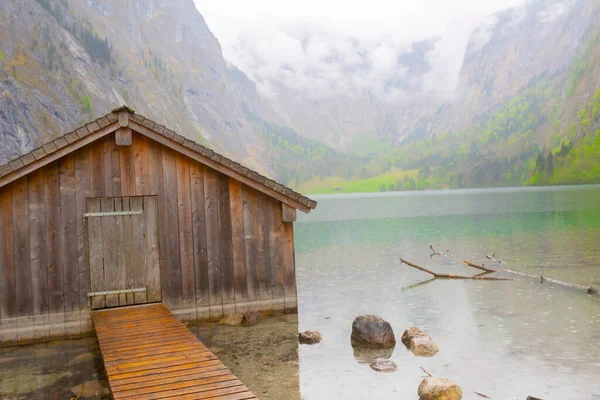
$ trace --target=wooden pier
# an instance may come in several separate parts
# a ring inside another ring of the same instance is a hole
[[[112,395],[115,400],[186,399],[225,399],[232,400],[257,399],[247,387],[232,374],[222,362],[206,347],[161,303],[93,311],[93,321],[99,342]]]

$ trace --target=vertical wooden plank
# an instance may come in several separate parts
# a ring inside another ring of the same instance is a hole
[[[130,207],[131,211],[142,211],[141,215],[131,215],[132,241],[132,260],[131,265],[132,287],[138,288],[147,287],[147,278],[146,243],[146,231],[144,210],[142,197],[130,197]],[[147,302],[147,292],[133,294],[133,304],[142,304]]]
[[[75,179],[75,161],[74,154],[71,153],[59,160],[60,217],[59,244],[58,258],[63,270],[63,284],[65,319],[65,328],[67,336],[76,336],[80,335],[80,319],[78,270],[77,231],[77,224],[76,220],[77,214],[75,190],[76,186]]]
[[[146,139],[147,147],[148,169],[148,188],[149,192],[146,194],[153,195],[159,195],[159,201],[161,201],[164,192],[162,172],[162,145],[150,139]]]
[[[102,219],[103,253],[104,275],[104,290],[115,290],[118,281],[117,260],[117,233],[115,217],[98,217]],[[101,201],[101,212],[115,212],[115,207],[114,198],[103,198]],[[119,303],[119,299],[118,295],[110,295],[105,297],[105,303],[106,307],[116,307]]]
[[[17,311],[17,318],[18,339],[19,341],[33,338],[33,305],[32,278],[30,262],[30,237],[29,220],[28,187],[27,176],[15,181],[12,191],[13,199],[12,209],[14,242],[13,246],[16,277]]]
[[[233,273],[235,296],[235,311],[243,313],[248,311],[248,302],[249,298],[246,259],[246,241],[252,241],[251,237],[245,235],[245,224],[246,220],[244,214],[247,209],[243,203],[242,186],[241,182],[231,178],[229,178],[230,207],[231,213],[232,241],[232,251]]]
[[[102,140],[99,140],[90,144],[89,154],[90,160],[89,164],[90,176],[90,197],[101,197],[105,196],[105,192],[104,187],[105,183],[104,164],[104,145]]]
[[[113,158],[113,152],[114,134],[111,134],[104,137],[102,141],[103,147],[103,162],[104,192],[104,196],[109,197],[113,197],[113,189],[115,176],[112,158]],[[117,177],[120,181],[120,172]],[[118,186],[120,187],[120,182],[118,182]]]
[[[12,201],[12,191],[13,183],[5,187],[0,190],[0,314],[4,333],[0,337],[1,342],[15,342],[17,339],[16,318],[17,314],[17,306],[16,277],[14,259],[14,247]]]
[[[146,273],[148,302],[156,302],[161,300],[161,290],[159,244],[158,221],[158,198],[155,196],[147,196],[143,198],[145,237]]]
[[[90,290],[89,255],[86,220],[82,217],[86,210],[86,201],[91,195],[90,166],[90,147],[87,146],[75,152],[76,210],[78,269],[78,279],[79,303],[81,323],[81,332],[84,333],[93,331],[88,295]]]
[[[267,200],[267,206],[270,210],[270,239],[269,243],[272,286],[273,296],[273,310],[283,311],[285,307],[284,300],[284,278],[282,260],[282,222],[281,209],[279,201],[269,198]]]
[[[115,133],[111,134],[110,146],[112,155],[111,156],[112,192],[112,197],[119,197],[123,195],[123,179],[121,154],[120,147],[116,145],[115,138]]]
[[[111,281],[111,285],[107,290],[118,290],[126,288],[126,275],[128,267],[128,251],[127,247],[129,243],[128,239],[132,236],[126,234],[127,216],[115,216],[116,244],[116,262],[115,281]],[[128,198],[114,198],[115,212],[128,211]],[[127,305],[127,294],[124,293],[117,295],[119,306]]]
[[[104,274],[103,255],[102,217],[91,217],[87,219],[89,243],[90,271],[90,288],[92,292],[97,292],[105,290]],[[101,211],[100,199],[96,198],[87,199],[87,212],[96,213]],[[92,309],[105,308],[105,296],[94,296],[91,300]]]
[[[202,319],[210,317],[209,306],[209,288],[207,248],[205,208],[204,175],[202,164],[190,159],[191,200],[192,214],[192,225],[194,241],[194,264],[197,318]]]
[[[272,310],[273,299],[272,274],[270,259],[270,239],[271,219],[268,198],[265,194],[255,192],[257,196],[257,232],[258,236],[257,240],[258,246],[258,269],[261,310]]]
[[[46,240],[46,265],[48,273],[49,315],[50,335],[54,337],[59,337],[65,335],[65,325],[63,268],[61,260],[58,254],[58,248],[61,241],[60,236],[61,232],[60,227],[60,195],[58,162],[54,162],[44,167],[45,210]]]
[[[132,216],[127,215],[122,217],[122,239],[119,257],[123,259],[123,262],[118,265],[120,280],[120,285],[118,289],[128,289],[133,288],[133,284],[134,268],[132,264],[133,256]],[[129,294],[120,295],[120,304],[134,305],[134,297],[133,293],[127,293]],[[130,197],[122,197],[122,211],[130,211]]]
[[[233,267],[233,258],[232,229],[229,188],[229,178],[223,174],[219,174],[218,183],[219,225],[219,233],[221,264],[222,292],[223,302],[223,312],[226,314],[233,312],[235,309],[235,301]]]
[[[180,309],[182,306],[182,287],[180,254],[178,210],[177,197],[177,185],[176,154],[173,150],[163,147],[162,152],[163,179],[164,191],[164,205],[160,207],[159,212],[163,217],[159,224],[159,230],[164,231],[166,238],[166,242],[164,248],[161,241],[161,253],[165,252],[165,262],[161,263],[163,296],[162,300],[172,309]]]
[[[34,337],[42,339],[49,336],[48,321],[48,270],[46,266],[46,235],[44,201],[44,180],[43,169],[39,169],[29,174],[28,183],[30,242],[31,278],[33,299],[34,329]]]
[[[256,311],[260,309],[260,291],[259,256],[258,252],[259,248],[258,217],[257,196],[255,191],[244,185],[242,186],[243,212],[244,241],[245,259],[244,268],[246,269],[247,281],[248,300],[252,311]]]
[[[163,280],[167,275],[167,265],[170,259],[168,255],[170,247],[167,231],[168,227],[165,200],[165,188],[163,182],[162,145],[152,140],[148,140],[149,189],[151,194],[156,195],[157,207],[157,231],[159,247],[157,254],[159,258],[157,265],[159,265],[159,276],[153,278],[160,282],[160,296],[154,296],[149,293],[150,298],[149,301],[157,301],[156,297],[162,299],[166,299],[170,290]],[[149,271],[149,284],[152,283],[152,275]],[[145,199],[145,203],[153,201]],[[146,221],[148,226],[149,221]],[[164,302],[168,305],[167,301]]]
[[[282,241],[282,261],[284,280],[285,310],[286,313],[293,313],[297,312],[297,294],[295,268],[294,243],[293,222],[282,222],[283,228],[282,232],[283,236]]]
[[[116,146],[119,152],[120,163],[121,183],[121,196],[131,196],[135,195],[135,170],[134,161],[133,146]]]
[[[205,213],[206,225],[207,249],[208,270],[209,292],[209,306],[211,318],[220,318],[223,314],[223,306],[221,274],[221,266],[219,232],[219,224],[218,187],[218,181],[217,172],[208,168],[204,168]]]
[[[177,177],[177,201],[180,253],[183,309],[187,311],[180,315],[183,320],[193,320],[197,319],[196,310],[196,301],[194,267],[194,262],[193,258],[194,252],[191,206],[189,158],[181,154],[177,153],[176,159]]]
[[[148,141],[146,136],[134,132],[133,137],[134,161],[135,173],[134,171],[135,183],[135,195],[141,196],[150,194],[149,183],[148,147]]]

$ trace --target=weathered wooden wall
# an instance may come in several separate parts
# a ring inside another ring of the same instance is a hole
[[[72,337],[92,332],[91,311],[88,301],[90,274],[86,221],[83,217],[87,198],[153,195],[158,196],[158,214],[162,301],[183,320],[215,318],[234,311],[259,310],[295,311],[297,307],[292,222],[283,222],[282,203],[141,135],[134,132],[132,146],[117,146],[113,133],[54,162],[0,189],[0,344],[51,337]]]

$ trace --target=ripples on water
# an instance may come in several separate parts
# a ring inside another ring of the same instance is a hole
[[[371,399],[376,398],[416,399],[416,390],[423,374],[420,365],[435,376],[451,378],[462,386],[465,399],[476,398],[474,390],[496,399],[524,399],[529,395],[550,399],[591,399],[593,394],[600,394],[600,298],[522,278],[509,282],[499,282],[430,280],[428,275],[400,264],[399,256],[438,271],[474,275],[476,271],[461,265],[463,259],[485,263],[485,254],[496,253],[509,267],[533,274],[587,284],[600,284],[600,187],[577,188],[477,190],[337,196],[321,196],[317,209],[296,223],[296,254],[300,300],[299,329],[319,329],[325,340],[317,347],[300,346],[300,383],[303,399],[321,399],[323,393],[331,393],[331,398]],[[355,359],[349,341],[352,320],[357,314],[376,313],[388,320],[399,337],[405,328],[416,325],[428,331],[440,346],[441,352],[431,358],[417,358],[399,344],[390,358],[400,366],[394,374],[377,373]],[[449,257],[429,257],[429,242],[440,249],[451,248]]]

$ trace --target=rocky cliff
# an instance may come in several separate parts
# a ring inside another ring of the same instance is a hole
[[[257,94],[254,84],[242,73],[224,60],[220,46],[191,0],[164,1],[158,0],[59,0],[7,0],[0,3],[0,139],[2,143],[0,162],[28,150],[36,143],[43,142],[117,106],[125,104],[146,115],[197,141],[206,142],[263,170],[265,166],[253,161],[262,149],[247,118],[247,114],[276,121],[278,117]]]

